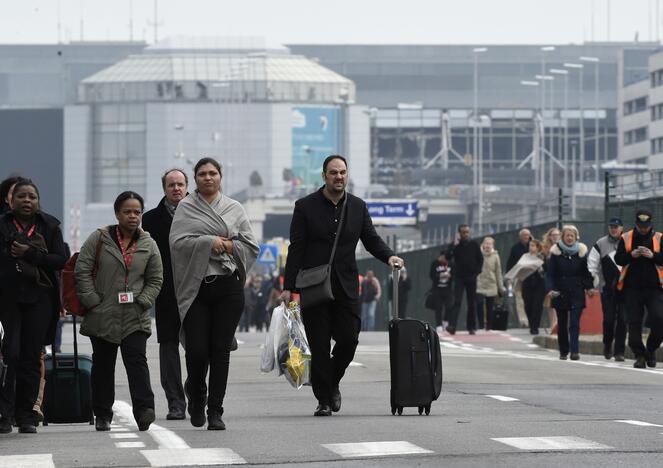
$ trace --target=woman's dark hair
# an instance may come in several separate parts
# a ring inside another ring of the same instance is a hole
[[[144,211],[144,200],[140,195],[135,192],[131,191],[125,191],[118,195],[114,203],[114,209],[115,213],[119,212],[121,207],[125,201],[130,199],[134,199],[138,200],[141,206],[141,211]]]
[[[220,173],[222,172],[221,167],[218,161],[217,162],[214,158],[208,157],[204,157],[197,162],[194,167],[194,176],[197,176],[197,173],[200,167],[207,164],[212,164],[219,172]]]
[[[38,199],[40,199],[40,194],[38,188],[34,182],[30,179],[21,177],[19,177],[16,181],[14,186],[12,190],[12,197],[14,197],[14,195],[17,191],[20,188],[26,186],[30,186],[34,188],[37,195]]]
[[[4,202],[8,196],[11,188],[18,180],[22,178],[21,176],[17,175],[13,175],[3,180],[0,184],[0,202]]]
[[[323,165],[323,173],[326,173],[326,170],[329,163],[330,162],[335,159],[341,160],[345,164],[347,169],[347,162],[345,158],[343,156],[339,155],[330,155],[324,160]]]

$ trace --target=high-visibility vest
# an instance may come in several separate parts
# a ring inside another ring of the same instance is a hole
[[[634,232],[635,231],[631,230],[622,235],[622,240],[623,238],[626,253],[629,254],[632,252]],[[660,253],[661,249],[661,239],[663,234],[659,232],[655,232],[652,238],[653,248],[653,253]],[[626,275],[629,269],[629,265],[627,265],[622,268],[617,285],[617,291],[623,291]],[[663,266],[655,265],[657,272],[660,285],[663,289]]]

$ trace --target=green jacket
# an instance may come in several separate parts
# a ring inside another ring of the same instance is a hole
[[[97,230],[89,236],[83,245],[76,263],[75,272],[77,295],[81,303],[88,311],[81,324],[81,334],[100,338],[119,345],[125,337],[137,331],[142,331],[151,334],[151,318],[148,310],[152,307],[161,288],[163,277],[163,269],[160,254],[156,243],[147,232],[140,230],[137,245],[129,273],[128,282],[128,290],[134,293],[134,304],[119,304],[118,293],[125,291],[125,266],[121,251],[106,227]],[[96,279],[92,280],[92,271],[95,260],[97,241],[101,242]]]

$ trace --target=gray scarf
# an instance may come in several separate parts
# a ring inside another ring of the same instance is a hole
[[[199,290],[200,284],[205,275],[211,258],[219,261],[230,260],[227,253],[216,255],[212,253],[211,248],[216,237],[227,231],[227,237],[233,241],[233,250],[232,259],[239,269],[243,278],[253,265],[259,252],[259,247],[246,214],[241,204],[223,195],[218,204],[214,203],[214,208],[196,192],[187,196],[179,203],[173,219],[169,237],[174,283],[180,318],[182,323]]]

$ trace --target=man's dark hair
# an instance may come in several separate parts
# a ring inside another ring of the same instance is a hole
[[[197,162],[194,167],[194,176],[196,176],[198,171],[201,166],[208,164],[212,164],[221,174],[221,167],[218,161],[213,158],[209,157],[204,157]]]
[[[115,213],[119,212],[122,205],[125,201],[130,199],[134,199],[138,200],[141,206],[141,211],[144,211],[144,201],[142,197],[138,193],[131,191],[125,191],[118,195],[114,203],[114,209]]]
[[[183,175],[185,179],[185,182],[188,186],[188,177],[186,173],[182,169],[178,168],[171,168],[166,171],[163,175],[161,179],[162,182],[162,186],[165,190],[166,186],[166,178],[170,173],[175,172],[179,172]]]
[[[37,194],[38,199],[40,200],[40,194],[38,188],[34,182],[30,179],[28,178],[18,177],[12,190],[12,198],[19,188],[26,186],[30,186],[34,188]]]
[[[458,226],[458,230],[459,234],[460,232],[463,228],[469,228],[471,227],[467,224],[461,224]]]
[[[20,175],[12,175],[0,182],[0,202],[4,202],[9,194],[10,189],[18,180],[22,178]]]
[[[343,161],[347,169],[347,162],[345,158],[343,156],[339,155],[330,155],[324,160],[323,165],[323,173],[326,173],[326,170],[329,163],[330,162],[335,159],[339,159],[339,160]]]

